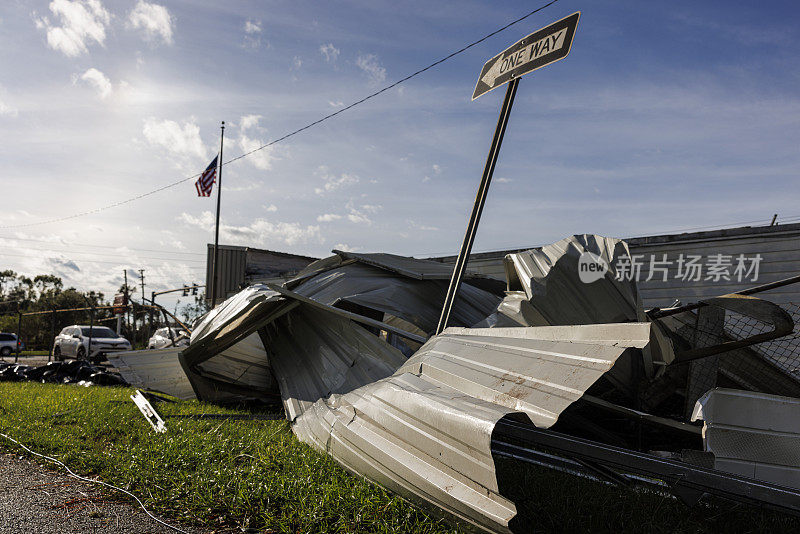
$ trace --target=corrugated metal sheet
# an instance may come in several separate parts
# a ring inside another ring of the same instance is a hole
[[[218,298],[225,299],[235,294],[245,286],[266,282],[281,283],[295,275],[316,259],[315,258],[286,253],[241,246],[219,245],[219,251],[218,280],[222,291]],[[206,287],[210,288],[214,251],[213,244],[207,244]],[[207,299],[211,298],[209,289],[207,293]]]
[[[288,419],[292,421],[317,400],[335,394],[347,393],[361,386],[391,375],[406,359],[398,350],[360,326],[331,313],[303,304],[289,316],[267,327],[265,339]]]
[[[704,420],[703,437],[705,450],[714,453],[716,469],[795,488],[800,487],[800,399],[759,393],[718,388],[707,392],[697,403],[691,420]]]
[[[189,376],[201,398],[220,402],[240,396],[250,397],[277,392],[268,378],[273,351],[296,351],[305,343],[309,343],[308,352],[326,350],[324,346],[336,346],[330,362],[321,371],[311,366],[309,372],[341,373],[337,353],[346,354],[350,366],[356,361],[353,355],[367,350],[377,359],[348,371],[360,385],[388,376],[405,360],[393,344],[402,346],[395,338],[391,343],[376,337],[374,333],[343,318],[324,319],[333,313],[310,310],[311,306],[286,299],[262,285],[254,285],[231,297],[209,313],[193,331],[190,346],[183,354]],[[314,269],[294,289],[295,293],[326,305],[352,309],[372,319],[399,318],[427,332],[435,330],[446,287],[444,280],[424,280],[406,277],[373,265],[356,262],[341,263],[340,259],[330,264],[338,266],[327,270]],[[453,324],[471,325],[488,315],[501,300],[498,296],[465,283],[454,310]],[[334,378],[310,376],[308,382],[310,389],[305,396],[312,401],[337,391]],[[270,329],[262,332],[271,339],[266,351],[254,332],[271,324],[283,311],[288,313],[287,328],[283,330]],[[312,312],[318,319],[318,324],[308,327],[308,339],[300,340],[294,333]],[[244,336],[251,336],[259,350],[242,347]],[[385,368],[378,361],[393,361],[393,365]],[[245,353],[230,357],[226,355],[237,351]],[[400,354],[401,360],[392,360]]]
[[[531,305],[545,320],[547,325],[561,325],[607,323],[645,320],[635,282],[617,279],[614,268],[617,258],[629,255],[628,247],[622,240],[595,235],[584,234],[569,237],[541,248],[506,256],[504,261],[509,290],[523,290]],[[593,257],[605,263],[609,270],[597,280],[584,282],[580,271],[584,257]]]
[[[199,364],[198,367],[206,377],[264,391],[277,391],[277,385],[273,377],[270,364],[262,342],[258,334],[252,334],[241,341],[219,353],[213,358]]]
[[[218,298],[227,298],[240,290],[245,278],[247,253],[245,247],[239,247],[220,245],[218,251],[219,257],[217,269],[217,280],[219,281]],[[212,267],[214,259],[214,249],[213,244],[208,244],[207,249],[206,284],[207,289],[206,294],[207,299],[211,299],[210,290],[212,286]]]
[[[351,263],[323,272],[307,279],[294,289],[297,293],[328,305],[335,305],[346,302],[402,318],[430,334],[435,331],[447,289],[446,283],[441,280],[423,280],[401,276],[370,264]],[[461,289],[453,311],[451,323],[460,326],[471,326],[486,317],[501,301],[498,296],[465,283]]]
[[[411,278],[422,280],[449,280],[453,273],[453,267],[436,261],[425,260],[385,253],[359,253],[334,250],[333,252],[345,259],[351,259]],[[479,273],[467,271],[464,278],[480,278],[484,276]]]
[[[189,381],[177,358],[182,348],[132,351],[114,353],[108,357],[110,364],[118,369],[123,378],[133,386],[162,392],[184,400],[196,399],[195,394]]]
[[[560,328],[456,329],[450,329],[429,341],[391,377],[366,385],[351,392],[316,401],[297,418],[293,429],[300,439],[331,455],[347,468],[415,501],[436,505],[468,523],[494,532],[506,532],[517,508],[499,492],[491,451],[491,438],[495,423],[509,413],[525,413],[538,427],[550,427],[557,419],[559,414],[611,367],[627,348],[619,342],[641,347],[648,343],[650,324],[624,324]]]

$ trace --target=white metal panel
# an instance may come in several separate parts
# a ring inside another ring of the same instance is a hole
[[[118,369],[122,377],[133,386],[162,392],[184,400],[195,399],[195,393],[178,360],[178,355],[182,348],[169,348],[163,349],[119,352],[109,355],[109,362]]]
[[[800,489],[800,399],[752,392],[718,388],[708,392],[697,401],[691,420],[704,420],[703,437],[705,450],[714,453],[716,468],[721,470]]]

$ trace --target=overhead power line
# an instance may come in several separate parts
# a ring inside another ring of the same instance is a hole
[[[60,241],[56,242],[46,239],[26,238],[6,236],[0,236],[0,239],[4,240],[23,241],[29,241],[46,243],[52,245],[62,245],[72,247],[99,248],[110,249],[126,248],[126,250],[148,252],[173,254],[188,255],[206,256],[205,253],[192,252],[174,251],[154,249],[148,249],[127,247],[127,246],[122,247],[118,245],[96,245],[80,243]]]
[[[516,24],[543,10],[559,0],[552,0],[537,8],[480,38],[415,72],[389,85],[384,87],[345,107],[320,118],[259,147],[221,163],[227,165],[249,156],[254,153],[274,145],[302,132],[355,107],[441,64]],[[59,222],[93,214],[130,203],[152,195],[199,177],[203,173],[197,173],[142,194],[104,206],[62,217],[42,221],[12,225],[0,226],[0,229],[6,229],[28,227]]]
[[[76,260],[71,258],[65,257],[64,260],[76,263],[91,263],[120,265],[130,264],[131,261],[124,259],[118,261],[100,260],[80,259]],[[22,254],[11,254],[3,253],[3,257],[16,257],[32,259],[36,259],[36,257],[34,256]],[[200,270],[205,270],[205,268],[201,266],[191,266],[187,265],[187,269]],[[136,263],[147,263],[136,258]],[[164,261],[180,261],[178,260],[172,259]],[[149,260],[153,262],[158,260]]]
[[[88,255],[94,257],[122,257],[126,255],[125,251],[106,253],[91,251],[84,251],[64,249],[40,248],[29,246],[13,246],[1,245],[5,248],[9,248],[14,250],[25,251],[48,252],[56,254],[83,255]],[[135,253],[135,260],[158,260],[171,261],[183,263],[205,263],[207,260],[196,258],[166,257],[142,256]]]

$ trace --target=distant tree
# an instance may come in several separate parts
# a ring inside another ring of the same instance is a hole
[[[180,308],[180,313],[187,325],[190,325],[199,318],[206,314],[210,309],[205,296],[205,293],[200,293],[194,297],[194,304],[188,304]]]

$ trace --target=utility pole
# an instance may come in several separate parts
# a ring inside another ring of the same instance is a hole
[[[145,282],[144,269],[139,269],[141,283],[142,297],[142,303],[145,304]],[[144,315],[142,317],[142,321],[143,343],[146,343],[145,336],[145,329],[146,321]],[[135,315],[134,320],[135,322]]]
[[[144,269],[139,269],[140,277],[141,281],[142,299],[143,303],[145,300],[145,282]]]
[[[127,275],[127,269],[124,269],[124,290],[126,306],[130,306],[130,309],[126,310],[128,322],[128,326],[130,330],[132,338],[132,349],[135,344],[136,335],[135,326],[135,314],[133,315],[134,321],[133,323],[130,322],[131,316],[131,310],[133,310],[133,305],[130,299],[129,289]]]

